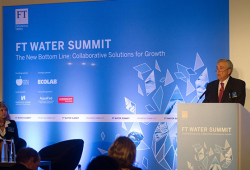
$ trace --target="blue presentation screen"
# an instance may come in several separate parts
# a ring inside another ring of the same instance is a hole
[[[29,146],[39,150],[45,146],[65,140],[79,138],[85,141],[82,157],[80,163],[85,168],[91,159],[102,154],[106,155],[109,147],[118,136],[129,136],[137,146],[137,155],[135,165],[145,169],[177,169],[177,130],[177,103],[192,103],[203,102],[201,96],[205,91],[207,83],[216,79],[216,61],[221,58],[229,58],[229,0],[151,0],[145,1],[137,0],[129,1],[111,1],[67,3],[3,7],[3,67],[4,75],[3,94],[4,102],[8,105],[11,116],[17,123],[20,137],[24,138]]]

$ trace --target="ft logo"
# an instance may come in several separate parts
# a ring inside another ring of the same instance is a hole
[[[186,111],[182,111],[182,118],[188,118],[188,112]]]
[[[28,8],[24,9],[16,9],[15,12],[15,24],[28,24]]]

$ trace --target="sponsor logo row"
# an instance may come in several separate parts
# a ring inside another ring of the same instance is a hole
[[[53,85],[57,84],[57,79],[38,79],[37,82],[37,84],[42,85]],[[21,75],[19,79],[16,79],[16,85],[18,86],[25,85],[29,85],[29,80],[25,79],[23,79],[22,80]]]
[[[177,122],[177,116],[175,115],[161,115],[163,114],[155,115],[148,115],[150,114],[142,115],[138,114],[138,115],[117,114],[66,114],[11,114],[11,118],[15,120],[15,121],[19,121],[40,122],[48,122],[46,121],[55,122],[142,122],[146,123],[153,122]]]
[[[51,96],[41,96],[37,101],[39,102],[37,103],[44,104],[53,104],[54,102],[54,98]],[[16,105],[31,105],[31,101],[30,100],[26,100],[26,95],[21,95],[20,98],[20,100],[16,101]],[[74,99],[73,101],[73,97],[58,97],[58,103],[73,103]]]

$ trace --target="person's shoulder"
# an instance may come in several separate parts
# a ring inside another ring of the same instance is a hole
[[[18,163],[16,164],[7,170],[31,170],[29,169],[25,166],[25,165]]]
[[[231,77],[230,76],[231,81],[238,84],[245,84],[245,80],[244,82],[243,80]]]
[[[11,124],[15,124],[17,123],[13,120],[9,120]]]
[[[17,127],[17,125],[15,121],[13,120],[7,120],[11,123],[8,124],[8,127],[15,127],[13,128]]]
[[[218,84],[219,81],[218,80],[214,80],[214,81],[208,83],[207,85],[209,86]]]

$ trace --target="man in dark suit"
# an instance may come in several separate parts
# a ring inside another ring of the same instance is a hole
[[[17,164],[16,164],[7,170],[37,170],[37,169],[40,164],[40,157],[36,150],[35,150],[31,148],[21,148],[17,154],[17,156],[16,160]]]
[[[205,95],[205,99],[204,99],[203,103],[239,103],[243,105],[243,107],[245,103],[246,91],[245,86],[246,86],[244,81],[230,77],[233,70],[233,65],[231,61],[227,59],[221,59],[217,61],[217,76],[218,80],[213,81],[207,84]]]

